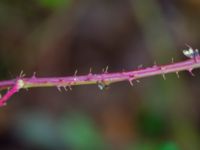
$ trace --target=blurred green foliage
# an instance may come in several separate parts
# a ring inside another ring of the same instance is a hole
[[[67,115],[63,122],[59,125],[61,125],[60,131],[63,138],[66,143],[70,143],[70,144],[74,150],[89,150],[91,149],[100,150],[104,149],[103,139],[97,129],[96,129],[94,124],[91,119],[87,116],[79,113],[80,114],[76,113],[71,115]]]
[[[76,112],[75,114],[68,114],[62,119],[58,120],[56,124],[48,114],[44,115],[44,114],[38,112],[34,112],[34,113],[27,114],[22,116],[18,118],[18,123],[16,124],[17,130],[17,134],[23,141],[28,143],[29,144],[38,146],[43,147],[49,149],[71,148],[74,150],[84,150],[88,149],[88,150],[92,149],[99,150],[104,149],[104,144],[103,139],[97,129],[95,125],[89,117],[89,116],[82,114]]]
[[[180,150],[177,145],[177,144],[171,141],[167,142],[167,141],[163,143],[162,143],[159,149],[160,150]]]
[[[56,128],[54,123],[50,117],[49,115],[42,114],[38,112],[37,113],[33,112],[34,113],[25,114],[21,116],[18,118],[16,126],[17,130],[17,136],[23,140],[26,143],[33,145],[49,149],[54,149],[60,144],[58,136],[56,132]]]
[[[160,137],[166,134],[167,130],[167,125],[164,119],[164,116],[151,112],[146,110],[146,111],[140,113],[138,117],[138,127],[140,130],[142,135],[152,138],[156,137]]]
[[[67,7],[67,5],[69,5],[72,0],[37,0],[42,6],[53,9],[57,8],[61,6],[63,6]]]
[[[156,141],[150,141],[152,142],[148,142],[137,144],[136,144],[131,148],[127,150],[180,150],[175,142],[171,141],[167,141],[161,142],[160,143]]]

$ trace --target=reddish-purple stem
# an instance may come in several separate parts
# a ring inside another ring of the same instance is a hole
[[[36,87],[51,87],[55,86],[56,87],[60,90],[61,86],[62,87],[66,90],[70,89],[71,91],[71,86],[78,85],[94,84],[105,85],[121,81],[128,80],[132,86],[132,81],[135,80],[151,76],[159,75],[163,75],[164,80],[165,78],[165,74],[170,73],[177,73],[177,76],[179,71],[183,71],[186,70],[190,72],[192,76],[193,75],[192,70],[196,68],[200,68],[200,55],[185,61],[174,63],[173,62],[170,64],[157,66],[156,63],[154,66],[145,68],[137,69],[132,71],[113,73],[107,73],[107,70],[101,74],[94,74],[90,73],[86,75],[78,76],[75,74],[74,76],[64,77],[58,77],[36,78],[35,75],[29,78],[25,78],[21,77],[20,78],[6,81],[0,81],[0,90],[11,88],[0,100],[0,106],[6,105],[5,104],[5,103],[10,97],[21,89],[25,88],[24,89]]]

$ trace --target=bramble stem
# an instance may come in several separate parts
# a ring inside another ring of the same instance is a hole
[[[193,76],[192,70],[196,68],[200,68],[200,56],[196,56],[196,57],[189,59],[185,61],[177,62],[176,63],[172,62],[171,64],[157,66],[156,64],[151,67],[144,68],[138,69],[132,71],[113,73],[107,73],[107,70],[101,74],[94,74],[90,72],[89,74],[85,75],[78,76],[75,74],[74,76],[64,77],[51,77],[41,78],[35,77],[35,75],[29,78],[20,77],[17,79],[10,80],[4,81],[0,81],[0,90],[11,88],[0,100],[0,106],[3,106],[10,97],[21,89],[24,89],[36,87],[56,87],[60,90],[61,86],[62,87],[66,90],[70,89],[71,91],[71,86],[80,85],[93,84],[97,84],[103,86],[108,85],[112,83],[128,80],[129,81],[131,85],[133,85],[132,81],[135,80],[139,80],[137,79],[158,75],[162,75],[165,80],[165,74],[172,73],[176,73],[179,78],[178,73],[178,72],[183,71],[189,71]]]

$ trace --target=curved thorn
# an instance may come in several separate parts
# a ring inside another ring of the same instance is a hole
[[[174,58],[172,56],[171,63],[174,63]]]
[[[108,73],[108,70],[109,66],[107,65],[105,69],[104,73]]]
[[[137,83],[140,83],[140,80],[136,80]]]
[[[190,75],[194,77],[196,75],[191,71],[194,69],[190,69],[188,70],[190,74]]]
[[[68,90],[66,86],[63,86],[64,89],[67,93]]]
[[[57,86],[58,91],[61,92],[62,92],[61,87],[62,86]]]
[[[131,86],[135,85],[133,83],[133,79],[130,79],[128,80]]]
[[[179,79],[180,78],[179,73],[180,72],[176,72],[177,78]]]
[[[23,71],[22,69],[19,76],[19,78],[22,78],[26,76],[26,75]]]
[[[72,91],[72,89],[71,85],[68,85],[69,90]]]
[[[166,80],[166,78],[165,74],[162,74],[163,79]]]
[[[165,71],[165,67],[161,67],[162,75],[163,79],[166,80]]]
[[[157,63],[155,59],[154,64],[154,66],[157,66]]]
[[[143,68],[143,64],[140,64],[140,66],[139,64],[137,68],[139,69]]]
[[[74,76],[77,76],[78,70],[76,69],[74,73]]]
[[[33,72],[32,78],[35,79],[36,77],[36,72]]]

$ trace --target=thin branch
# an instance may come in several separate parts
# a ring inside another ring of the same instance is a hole
[[[23,80],[22,79],[18,79],[17,81],[12,88],[8,90],[6,94],[0,99],[0,107],[3,106],[5,106],[7,101],[8,101],[10,97],[16,93],[22,88],[23,88],[24,84]]]
[[[190,74],[193,75],[192,70],[196,68],[200,68],[200,56],[198,55],[193,56],[195,57],[191,57],[188,60],[169,64],[165,65],[161,65],[159,66],[155,64],[151,67],[137,69],[132,71],[113,73],[109,73],[108,74],[107,69],[101,74],[93,74],[90,69],[89,74],[85,75],[78,76],[76,71],[74,75],[75,76],[63,77],[36,78],[35,74],[31,77],[30,78],[20,77],[17,79],[10,80],[4,81],[0,81],[0,90],[11,88],[0,100],[0,106],[4,106],[7,101],[10,97],[21,89],[25,89],[37,87],[57,87],[60,92],[62,87],[64,89],[67,91],[68,89],[71,90],[71,87],[77,85],[98,84],[99,88],[102,89],[106,87],[108,85],[112,83],[128,80],[131,85],[133,85],[132,81],[138,81],[138,79],[157,75],[162,75],[165,80],[165,74],[171,73],[175,73],[179,78],[179,72],[182,71],[189,71]]]

